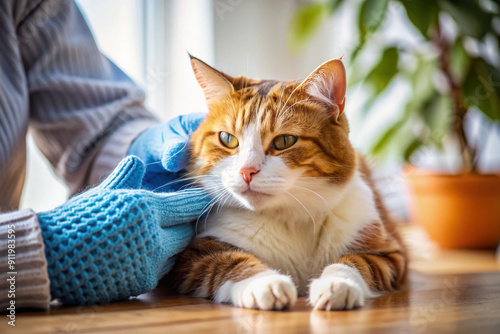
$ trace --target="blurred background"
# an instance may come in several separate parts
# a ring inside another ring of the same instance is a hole
[[[387,134],[388,126],[393,125],[404,132],[421,132],[418,121],[401,120],[401,110],[408,110],[408,100],[420,86],[435,86],[438,93],[446,97],[444,78],[437,73],[430,78],[417,78],[412,82],[403,73],[419,73],[421,64],[411,54],[417,52],[425,62],[436,52],[429,44],[422,27],[425,23],[416,23],[408,18],[406,4],[398,1],[354,1],[244,0],[79,0],[77,2],[89,24],[101,51],[133,78],[147,93],[147,106],[164,121],[177,115],[206,110],[205,101],[192,73],[187,52],[231,75],[244,74],[254,78],[288,80],[304,78],[319,65],[329,59],[343,56],[351,84],[348,89],[345,112],[351,125],[351,142],[361,151],[376,157],[377,178],[383,186],[381,190],[395,217],[406,221],[406,208],[402,188],[401,165],[411,159],[413,163],[438,169],[453,171],[461,167],[453,142],[439,137],[440,145],[419,145],[418,150],[413,141],[408,141],[403,153],[385,142],[405,142],[398,137],[393,137],[395,130]],[[63,202],[68,196],[67,188],[53,175],[48,164],[30,139],[29,144],[29,167],[22,205],[38,211],[48,210]],[[444,16],[442,29],[450,36],[453,45],[460,43],[468,54],[482,53],[489,67],[498,71],[500,61],[498,53],[498,36],[500,29],[497,4],[491,1],[478,1],[479,6],[492,13],[491,26],[485,35],[475,39],[469,36],[458,42],[460,21]],[[481,146],[481,155],[477,164],[482,172],[498,172],[500,168],[500,133],[498,125],[476,110],[470,111],[466,128],[471,137],[484,137],[484,126],[488,129],[488,139]],[[498,100],[500,77],[494,76],[490,84],[493,90],[490,94]],[[424,10],[418,14],[422,17],[431,16],[422,2]],[[434,122],[449,124],[446,115]],[[463,14],[464,23],[473,12]],[[498,108],[493,111],[493,119],[499,112]],[[442,107],[446,105],[446,100],[440,101]],[[50,196],[43,190],[51,189]],[[363,27],[363,14],[367,22]],[[399,53],[393,58],[393,51]]]

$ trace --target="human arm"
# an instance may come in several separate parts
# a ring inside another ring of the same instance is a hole
[[[46,156],[56,172],[65,182],[73,193],[99,181],[102,176],[110,172],[126,154],[130,144],[135,137],[146,129],[159,123],[144,107],[144,93],[117,67],[108,59],[100,53],[84,19],[74,2],[70,0],[51,1],[29,0],[16,4],[24,10],[13,11],[24,13],[18,18],[17,36],[19,48],[24,66],[30,104],[30,131],[42,153]]]
[[[155,193],[140,188],[145,169],[144,163],[135,157],[127,157],[103,183],[75,197],[56,209],[40,214],[25,211],[23,221],[16,217],[16,213],[10,215],[10,223],[0,214],[0,255],[4,256],[8,249],[8,231],[4,226],[15,225],[16,241],[16,289],[19,294],[15,298],[17,307],[29,307],[48,308],[48,299],[57,299],[67,304],[82,304],[105,303],[123,299],[146,292],[155,287],[158,281],[173,265],[176,256],[188,243],[193,235],[192,222],[198,217],[209,200],[203,193],[193,189],[172,193]],[[31,238],[28,242],[31,246],[26,246],[22,224],[30,223]],[[1,308],[11,301],[7,293],[2,293],[0,300]],[[25,260],[35,246],[37,250],[35,261]],[[1,263],[2,275],[8,272]],[[48,278],[50,282],[50,297],[48,297]],[[34,285],[38,291],[32,293]]]

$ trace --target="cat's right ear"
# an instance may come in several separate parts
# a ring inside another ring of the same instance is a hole
[[[341,58],[337,58],[328,61],[322,64],[305,79],[296,89],[302,89],[314,99],[325,104],[325,106],[329,107],[336,120],[341,115],[344,109],[346,88],[346,72],[343,64]]]
[[[191,60],[191,64],[196,78],[199,84],[202,89],[209,107],[213,103],[228,98],[234,91],[234,87],[228,80],[224,74],[218,71],[197,58],[190,55]]]

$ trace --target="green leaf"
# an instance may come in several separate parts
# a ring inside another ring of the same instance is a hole
[[[388,148],[396,135],[398,131],[404,123],[405,119],[399,119],[384,131],[379,139],[375,141],[371,148],[370,147],[370,152],[374,155],[381,156],[388,151]]]
[[[378,29],[381,25],[385,19],[386,14],[388,6],[388,0],[365,0],[361,5],[358,18],[358,25],[360,36],[360,43],[361,45],[373,35]]]
[[[326,14],[331,10],[328,3],[320,2],[312,2],[299,7],[294,13],[289,27],[288,38],[288,44],[293,51],[297,51],[303,48],[317,31]]]
[[[441,0],[440,3],[442,9],[449,14],[455,21],[459,30],[463,32],[464,34],[481,40],[488,32],[492,31],[492,26],[493,14],[485,11],[479,3],[479,0]]]
[[[363,45],[362,44],[358,44],[356,45],[355,45],[351,53],[350,58],[350,62],[353,63],[356,61],[357,57],[363,49]]]
[[[423,120],[423,124],[426,126],[424,135],[422,134],[421,138],[425,138],[425,140],[439,148],[442,148],[443,141],[449,134],[452,128],[452,105],[450,96],[440,94],[436,90],[422,105],[419,111],[418,111]]]
[[[500,72],[498,68],[493,67],[488,64],[481,58],[475,58],[471,60],[471,65],[463,86],[466,106],[475,106],[492,121],[500,122]]]
[[[413,103],[417,103],[418,108],[420,103],[430,97],[434,93],[435,89],[434,81],[433,80],[435,73],[439,71],[438,65],[436,59],[431,59],[429,60],[418,57],[417,65],[413,73],[409,76],[408,80],[412,86],[412,89],[410,99]]]
[[[346,59],[349,63],[350,67],[348,73],[348,88],[366,79],[367,67],[365,63],[361,63],[362,60],[358,60],[358,56],[363,50],[363,45],[355,44],[350,54]]]
[[[404,150],[403,155],[404,161],[405,161],[409,162],[412,156],[422,147],[424,143],[418,138],[414,138],[410,143]]]
[[[328,3],[328,14],[330,15],[334,13],[345,1],[346,0],[330,0]]]
[[[415,111],[419,112],[424,122],[428,127],[432,127],[434,125],[436,117],[436,112],[438,112],[436,106],[438,103],[440,95],[437,91],[433,91],[433,93],[430,97],[423,101],[422,102],[419,108],[420,109]]]
[[[429,39],[429,28],[437,25],[438,20],[439,8],[437,0],[400,0],[406,10],[407,15],[409,19],[412,23],[421,33],[426,39]]]
[[[385,131],[376,143],[372,147],[370,151],[373,156],[377,158],[386,160],[393,159],[400,161],[405,158],[405,153],[414,141],[419,138],[415,134],[412,128],[415,122],[415,121],[411,115],[402,115],[402,117],[395,122],[388,128]]]
[[[398,51],[396,47],[390,47],[385,49],[379,61],[368,75],[367,74],[366,80],[372,87],[374,90],[374,94],[377,95],[381,93],[388,85],[393,78],[398,72],[398,63],[399,55]]]
[[[464,46],[463,38],[459,38],[453,45],[450,51],[450,68],[454,78],[461,84],[465,78],[468,69],[470,64],[470,57],[467,52]]]

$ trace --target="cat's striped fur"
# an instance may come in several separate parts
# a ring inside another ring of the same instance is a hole
[[[291,306],[299,295],[309,294],[310,304],[319,309],[348,309],[363,305],[365,299],[380,293],[397,289],[405,280],[407,264],[405,249],[373,185],[368,166],[352,147],[348,138],[349,131],[347,119],[343,113],[345,89],[345,70],[340,60],[336,59],[325,63],[302,82],[259,81],[242,77],[233,78],[213,69],[196,58],[192,58],[193,69],[207,99],[209,110],[207,118],[193,135],[191,172],[201,185],[215,196],[214,203],[218,205],[197,226],[198,236],[179,257],[173,273],[178,291],[244,307],[264,309],[281,309]],[[298,141],[290,148],[277,150],[272,140],[282,134],[295,135]],[[218,138],[221,131],[230,133],[240,140],[238,148],[232,149],[224,146]],[[254,180],[246,184],[241,179],[240,170],[252,167]]]

